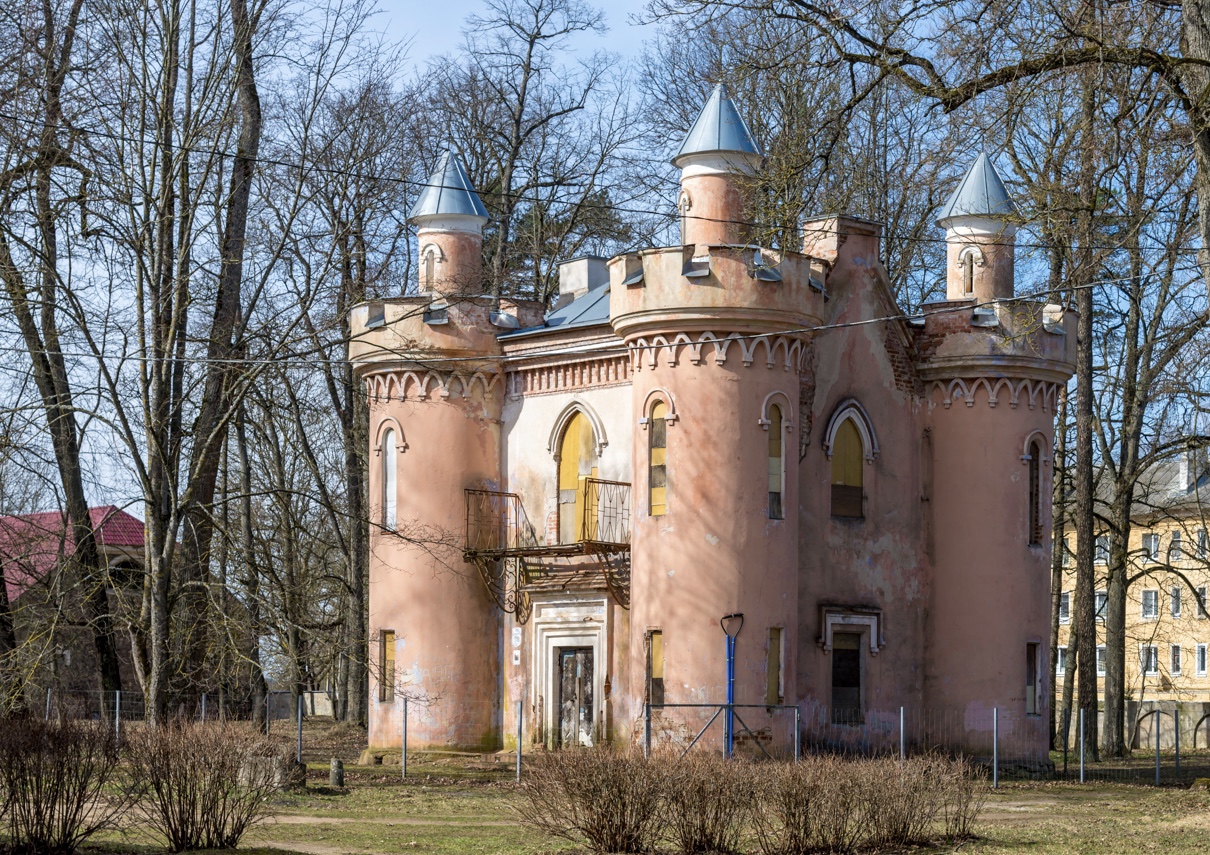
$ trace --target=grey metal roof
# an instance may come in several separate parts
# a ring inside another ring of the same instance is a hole
[[[985,153],[981,153],[942,208],[938,216],[937,223],[943,226],[945,221],[951,218],[966,216],[1010,217],[1016,214],[1016,208],[994,166]]]
[[[480,217],[485,221],[489,218],[487,210],[475,191],[465,170],[457,157],[448,150],[441,155],[436,168],[427,181],[409,215],[409,220],[424,216],[438,216],[459,215]]]
[[[709,153],[739,153],[763,157],[763,152],[753,139],[750,131],[728,94],[727,86],[721,83],[716,86],[701,113],[691,128],[686,138],[672,161],[677,166],[682,158],[691,155]]]
[[[557,329],[564,329],[608,324],[610,317],[610,291],[609,282],[605,281],[594,286],[586,293],[564,306],[546,315],[542,326],[528,328],[497,336],[501,339],[525,336]]]

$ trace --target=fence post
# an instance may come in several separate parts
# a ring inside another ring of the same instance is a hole
[[[998,760],[998,707],[993,707],[993,789],[998,788],[999,767]]]
[[[651,752],[651,707],[650,703],[644,703],[644,758],[650,758]]]
[[[1079,711],[1079,749],[1080,771],[1080,784],[1085,783],[1085,709],[1082,705]]]
[[[902,766],[905,761],[905,708],[901,705],[899,712],[899,719],[900,765]]]
[[[202,724],[206,722],[207,712],[207,696],[204,691],[201,696],[201,706],[200,715]]]
[[[801,761],[801,709],[796,705],[794,710],[795,718],[795,734],[794,741],[795,761]]]
[[[266,736],[269,736],[271,731],[271,693],[266,692],[265,701],[265,732]]]
[[[1158,707],[1154,715],[1154,726],[1156,735],[1155,744],[1155,784],[1158,788],[1161,783],[1161,767],[1160,744],[1162,717]]]
[[[523,721],[523,709],[524,701],[518,701],[517,726],[517,742],[516,765],[516,781],[520,782],[521,778],[522,764],[522,743]]]
[[[121,737],[121,725],[120,702],[121,690],[115,690],[115,752],[120,751]]]
[[[1179,709],[1174,709],[1174,726],[1175,748],[1175,773],[1178,779],[1180,778],[1180,728]]]
[[[408,699],[406,695],[402,698],[401,750],[401,775],[405,780],[407,776],[408,707]]]
[[[304,705],[302,691],[299,692],[297,706],[297,742],[296,755],[297,763],[302,764],[302,759],[303,737],[302,731],[303,719],[303,711]]]
[[[46,690],[45,711],[44,719],[49,722],[51,707],[51,689],[49,686]]]

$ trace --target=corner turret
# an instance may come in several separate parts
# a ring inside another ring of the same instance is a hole
[[[981,153],[943,207],[937,219],[937,225],[946,229],[947,258],[946,275],[948,300],[976,300],[981,303],[1014,297],[1015,218],[1018,213],[988,155]]]
[[[448,150],[443,153],[407,219],[418,227],[417,237],[419,252],[419,289],[422,294],[461,295],[475,295],[481,292],[482,250],[482,230],[489,218],[488,212],[475,191],[465,170],[455,154]]]
[[[682,245],[741,244],[748,242],[751,228],[742,222],[745,206],[743,180],[753,175],[763,160],[763,154],[728,94],[725,84],[720,83],[716,87],[671,163],[681,170],[681,190],[677,201]]]

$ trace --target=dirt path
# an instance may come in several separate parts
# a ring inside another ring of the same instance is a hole
[[[470,818],[464,819],[439,820],[408,817],[376,818],[328,816],[311,814],[280,814],[272,817],[265,827],[270,828],[276,825],[360,824],[365,825],[402,826],[466,826],[489,827],[510,827],[517,823],[503,820],[475,820]]]

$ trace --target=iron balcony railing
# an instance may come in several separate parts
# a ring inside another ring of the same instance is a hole
[[[630,541],[630,483],[591,478],[585,478],[584,485],[583,516],[580,528],[581,539],[586,543],[601,544],[628,545]]]
[[[571,542],[547,544],[539,540],[537,532],[528,519],[520,496],[514,493],[469,488],[465,492],[467,502],[465,548],[466,556],[505,557],[590,551],[624,551],[629,549],[630,536],[629,483],[592,478],[581,478],[574,508],[576,524]]]

